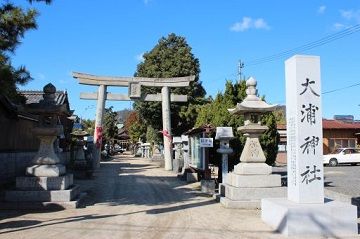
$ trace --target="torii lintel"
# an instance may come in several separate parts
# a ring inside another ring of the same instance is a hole
[[[118,86],[127,87],[131,83],[139,83],[143,86],[154,87],[161,87],[165,86],[170,87],[184,87],[189,86],[190,82],[195,80],[195,75],[190,76],[180,77],[158,78],[136,77],[121,77],[103,76],[99,76],[82,73],[77,72],[73,72],[72,74],[74,78],[78,79],[80,84],[93,85],[97,85]]]

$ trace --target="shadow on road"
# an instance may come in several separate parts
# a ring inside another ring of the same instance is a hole
[[[217,203],[215,200],[210,200],[212,201],[207,201],[196,203],[194,203],[182,205],[170,207],[162,208],[147,210],[146,213],[149,214],[158,214],[172,212],[176,211],[181,210],[187,209],[195,207],[206,206],[211,205]]]
[[[78,221],[99,219],[118,216],[113,214],[111,215],[85,215],[72,217],[64,218],[60,218],[52,219],[44,221],[32,220],[17,220],[0,223],[0,230],[12,228],[17,228],[5,231],[0,231],[0,235],[15,232],[22,231],[35,228],[45,227],[53,225],[69,223]]]
[[[80,180],[81,187],[87,191],[88,195],[83,206],[90,206],[96,204],[105,204],[110,206],[125,205],[165,205],[174,203],[185,202],[199,196],[199,192],[188,186],[185,182],[178,179],[176,175],[165,171],[154,163],[149,160],[149,163],[143,163],[145,160],[134,160],[132,161],[128,159],[124,162],[119,160],[101,163],[101,167],[99,171],[94,174],[94,180]]]

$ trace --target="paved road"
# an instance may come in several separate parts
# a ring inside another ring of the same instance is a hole
[[[237,210],[225,209],[218,203],[198,191],[199,184],[186,184],[175,177],[172,173],[165,171],[154,163],[147,160],[121,157],[111,162],[102,163],[101,168],[92,180],[76,180],[89,194],[86,201],[87,206],[85,208],[46,213],[42,212],[8,212],[0,211],[0,238],[24,238],[28,239],[55,238],[67,239],[96,238],[222,238],[286,238],[276,233],[260,220],[260,210]]]
[[[325,196],[338,200],[345,201],[343,202],[351,201],[351,198],[358,200],[357,204],[360,205],[360,165],[357,166],[345,165],[334,167],[327,167],[329,166],[324,167],[324,176]],[[287,169],[286,166],[272,168],[274,171],[283,175],[283,180],[286,180],[286,173]]]

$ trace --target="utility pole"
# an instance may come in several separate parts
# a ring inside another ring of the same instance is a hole
[[[244,67],[244,61],[243,63],[240,59],[239,61],[238,64],[238,79],[239,83],[241,80],[242,70]]]

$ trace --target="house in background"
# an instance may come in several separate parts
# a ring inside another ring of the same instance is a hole
[[[323,153],[328,154],[338,148],[347,147],[356,147],[360,142],[360,123],[355,121],[349,122],[345,122],[338,120],[331,120],[323,119]]]
[[[322,119],[323,129],[323,154],[328,154],[338,148],[345,147],[357,147],[360,142],[360,122],[355,120],[354,120],[353,116],[347,116],[345,117],[337,116],[332,119]],[[286,124],[278,124],[277,128],[280,135],[280,141],[278,147],[278,153],[276,163],[281,164],[286,164],[286,155],[287,151],[286,146],[287,139],[286,134]]]

